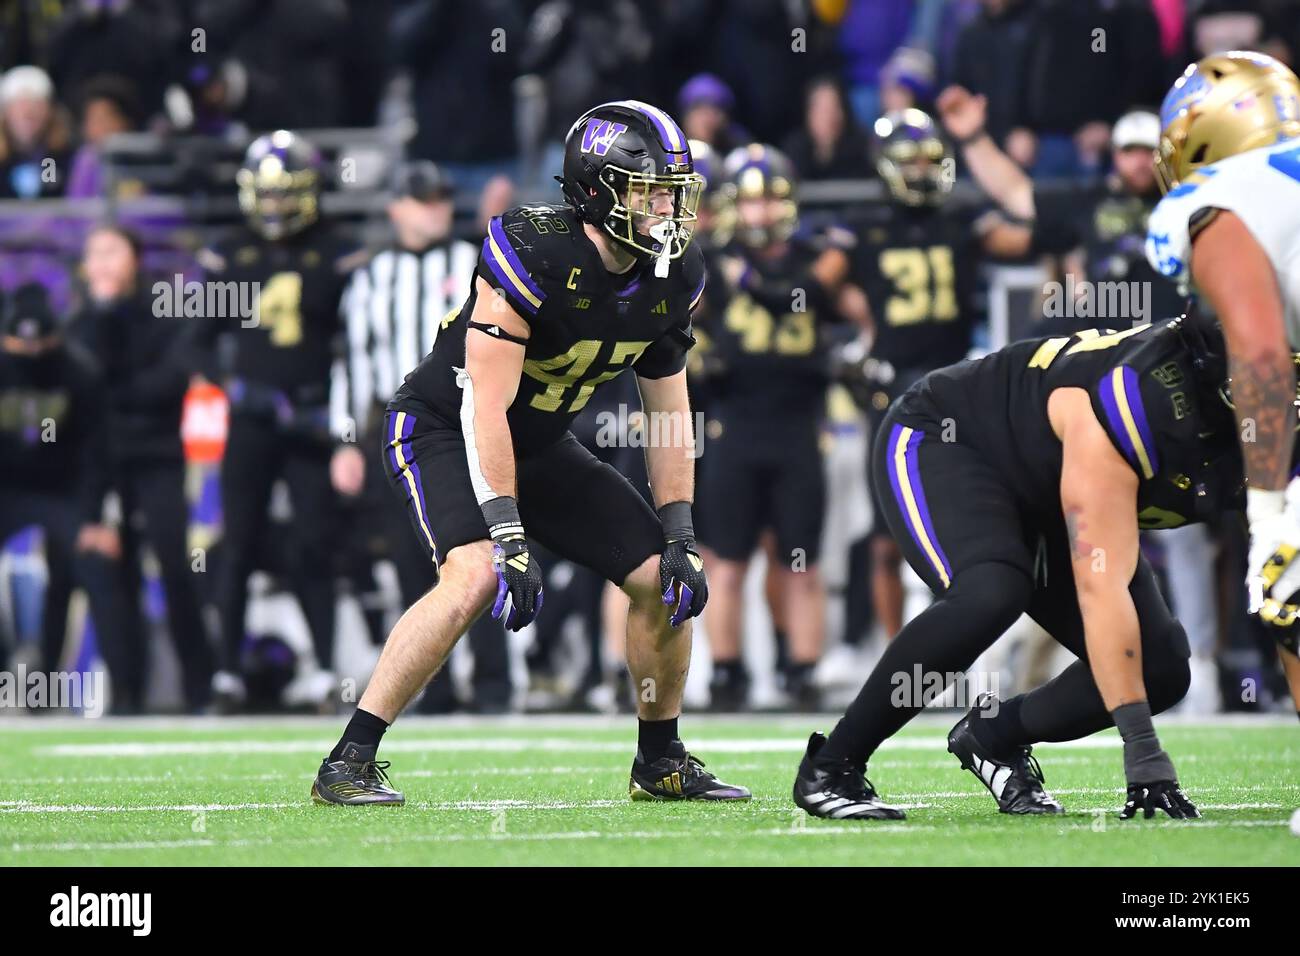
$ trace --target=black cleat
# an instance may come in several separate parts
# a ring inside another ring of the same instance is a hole
[[[971,724],[995,697],[991,694],[980,694],[973,709],[953,727],[948,737],[948,751],[958,757],[963,769],[970,770],[994,796],[1001,812],[1011,814],[1061,814],[1065,812],[1061,803],[1045,791],[1043,773],[1029,746],[1019,747],[1009,754],[999,756],[979,742]]]
[[[704,769],[704,764],[686,751],[681,741],[674,741],[668,755],[652,762],[644,761],[639,750],[632,766],[629,784],[629,795],[633,801],[666,800],[749,801],[752,795],[747,788],[722,782]]]
[[[906,815],[902,809],[882,802],[865,774],[865,768],[852,766],[847,762],[832,768],[819,766],[813,761],[828,739],[822,734],[814,731],[810,738],[793,787],[794,803],[812,816],[828,819],[872,820],[904,820]]]
[[[404,805],[404,795],[391,787],[386,771],[390,762],[376,762],[376,747],[364,747],[350,742],[345,744],[342,759],[332,761],[325,759],[312,786],[311,795],[314,803],[346,805]]]

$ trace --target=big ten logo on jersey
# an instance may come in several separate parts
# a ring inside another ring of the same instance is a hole
[[[628,341],[611,343],[609,359],[602,363],[598,362],[604,341],[587,339],[579,341],[565,353],[549,359],[529,359],[524,362],[523,370],[526,375],[545,386],[545,390],[531,397],[528,405],[541,411],[577,413],[586,405],[591,395],[599,385],[614,378],[631,367],[649,345],[650,341]],[[603,367],[603,371],[595,372],[592,366]]]
[[[604,157],[620,135],[628,130],[628,125],[598,118],[588,119],[587,125],[583,132],[580,148],[582,153],[591,153],[597,156]]]
[[[889,325],[907,325],[930,321],[939,322],[952,321],[958,317],[958,310],[952,249],[947,245],[924,248],[893,248],[882,250],[879,257],[879,271],[892,282],[895,290],[886,303],[885,320]]]
[[[746,293],[736,296],[727,307],[724,319],[727,329],[738,336],[741,349],[749,353],[773,353],[790,356],[806,356],[813,352],[816,345],[815,315],[812,310],[793,311],[777,316]]]

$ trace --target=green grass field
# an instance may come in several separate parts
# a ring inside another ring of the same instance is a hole
[[[635,723],[631,718],[403,720],[388,736],[381,754],[392,761],[393,782],[408,795],[405,808],[314,807],[307,797],[314,769],[342,721],[66,721],[24,718],[0,723],[0,865],[454,864],[677,865],[705,864],[1002,865],[1300,865],[1300,841],[1288,831],[1289,816],[1300,803],[1300,731],[1292,721],[1160,722],[1162,739],[1179,766],[1184,785],[1206,816],[1201,822],[1117,821],[1122,782],[1119,740],[1111,731],[1072,745],[1037,748],[1049,786],[1070,811],[1064,818],[1024,819],[999,815],[989,795],[944,750],[949,716],[926,717],[878,752],[869,773],[885,797],[910,809],[905,823],[871,824],[812,820],[794,808],[788,792],[807,731],[833,723],[829,717],[713,719],[688,715],[682,723],[687,742],[722,778],[750,785],[756,797],[749,805],[632,804],[625,795]]]

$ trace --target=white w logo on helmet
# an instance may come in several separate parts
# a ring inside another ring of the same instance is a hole
[[[597,118],[590,118],[583,133],[580,149],[584,153],[593,153],[598,156],[605,156],[618,137],[629,128],[625,124]]]

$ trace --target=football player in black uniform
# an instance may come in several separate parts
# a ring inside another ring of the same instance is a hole
[[[699,250],[690,244],[702,179],[694,172],[685,135],[666,113],[640,101],[618,101],[591,109],[568,132],[561,185],[568,206],[523,206],[491,220],[472,293],[459,311],[449,316],[433,350],[408,377],[390,405],[383,457],[420,538],[440,565],[440,583],[407,611],[391,634],[358,709],[314,781],[313,799],[335,803],[402,803],[375,757],[383,732],[443,662],[456,638],[487,608],[513,631],[528,625],[542,608],[542,574],[529,552],[528,538],[620,585],[630,598],[626,659],[637,688],[639,739],[628,788],[633,799],[749,799],[748,789],[723,783],[687,752],[676,732],[694,618],[706,605],[707,587],[692,528],[693,440],[684,369],[694,306],[704,293],[705,275]],[[567,428],[597,387],[630,369],[636,374],[644,411],[659,436],[646,453],[657,514],[622,475],[584,450]]]
[[[872,317],[872,341],[866,366],[871,372],[866,409],[875,431],[891,401],[925,373],[963,359],[970,347],[975,308],[973,301],[976,265],[984,253],[999,255],[1014,228],[993,216],[976,216],[977,208],[950,200],[954,171],[952,153],[928,115],[914,108],[883,115],[875,124],[873,142],[878,173],[886,185],[891,202],[872,208],[857,227],[859,241],[854,257],[853,277],[866,293]],[[887,636],[892,638],[902,625],[901,554],[884,523],[879,502],[873,500],[874,526],[870,537],[872,602]]]
[[[286,480],[296,516],[290,573],[310,629],[322,678],[321,699],[332,693],[332,660],[335,598],[330,546],[334,499],[329,474],[328,394],[335,341],[340,329],[339,301],[349,274],[365,254],[320,220],[321,163],[316,149],[302,137],[282,129],[253,141],[236,181],[247,226],[199,255],[210,289],[257,290],[255,315],[206,316],[208,375],[223,385],[230,402],[229,429],[221,477],[224,534],[218,596],[222,642],[220,669],[214,678],[214,695],[221,710],[237,709],[244,699],[244,684],[238,675],[247,600],[247,580],[265,546],[270,494],[275,479]]]
[[[1045,791],[1031,743],[1078,739],[1114,724],[1122,733],[1128,793],[1124,816],[1161,809],[1178,818],[1199,815],[1178,784],[1173,764],[1158,742],[1151,716],[1180,701],[1189,683],[1187,634],[1170,613],[1138,544],[1139,529],[1179,526],[1243,504],[1243,475],[1233,414],[1225,395],[1226,366],[1221,337],[1189,317],[1117,332],[1088,332],[1016,343],[981,359],[930,373],[893,404],[876,439],[872,476],[888,522],[908,560],[937,596],[935,602],[902,629],[829,739],[814,733],[795,784],[795,802],[813,815],[835,818],[902,818],[902,811],[881,802],[865,777],[865,765],[876,748],[922,709],[922,687],[908,687],[921,674],[928,685],[965,670],[1024,612],[1080,658],[1049,683],[1007,701],[985,694],[949,734],[948,749],[989,788],[1004,813],[1061,813],[1061,805]]]
[[[830,369],[825,323],[837,317],[836,302],[851,267],[848,255],[824,235],[798,233],[794,166],[773,147],[750,143],[727,158],[723,188],[732,237],[718,258],[726,302],[710,323],[711,359],[708,465],[701,493],[709,521],[711,601],[707,615],[714,671],[711,688],[716,708],[720,697],[732,708],[743,705],[748,682],[741,659],[743,584],[750,559],[765,529],[775,533],[774,571],[789,644],[787,690],[796,707],[817,710],[817,694],[810,678],[822,651],[826,597],[818,563],[826,496],[824,468],[819,442]]]

